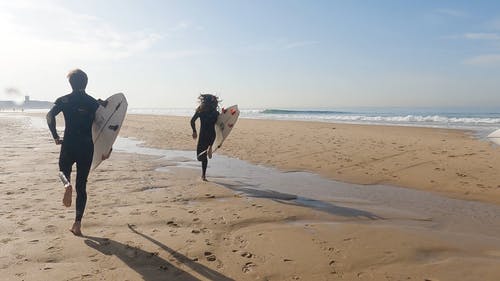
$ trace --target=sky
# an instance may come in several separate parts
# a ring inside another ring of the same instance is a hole
[[[39,0],[23,1],[0,0],[0,101],[30,94],[32,99],[52,101],[71,91],[66,76],[71,69],[80,68],[90,76],[87,92],[97,98],[103,98],[122,91],[127,97],[130,108],[195,108],[199,93],[217,94],[226,106],[237,104],[242,108],[329,108],[363,106],[440,106],[500,106],[500,1],[340,1],[250,0],[206,1],[98,0],[76,1]]]

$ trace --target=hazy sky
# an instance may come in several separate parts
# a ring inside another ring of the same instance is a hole
[[[131,107],[195,107],[198,93],[215,93],[222,97],[225,105],[238,104],[243,108],[282,107],[400,106],[476,106],[500,104],[500,1],[268,1],[205,1],[123,1],[46,1],[42,0],[24,1],[0,0],[0,100],[12,97],[3,89],[14,88],[35,99],[52,100],[71,91],[66,79],[67,71],[79,67],[89,74],[88,92],[96,97],[104,98],[116,92],[125,92]]]

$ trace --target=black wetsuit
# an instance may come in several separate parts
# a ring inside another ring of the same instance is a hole
[[[59,138],[56,128],[55,116],[62,111],[64,115],[65,123],[65,129],[63,142],[61,148],[59,162],[59,168],[64,174],[69,181],[73,164],[76,163],[77,167],[76,184],[75,188],[77,193],[76,200],[76,221],[81,221],[84,211],[87,199],[86,188],[87,179],[90,169],[92,163],[93,155],[92,124],[94,120],[96,111],[99,106],[99,102],[83,91],[78,91],[64,96],[57,99],[54,106],[47,115],[47,121],[54,140]]]
[[[200,118],[201,125],[200,126],[200,131],[198,139],[197,152],[197,159],[202,162],[202,169],[203,175],[204,177],[207,166],[208,161],[206,152],[200,155],[200,154],[208,149],[208,147],[212,145],[215,140],[216,135],[215,130],[215,124],[217,120],[219,113],[217,110],[203,111],[198,111],[198,109],[191,119],[191,126],[194,132],[196,131],[195,124],[196,119]]]

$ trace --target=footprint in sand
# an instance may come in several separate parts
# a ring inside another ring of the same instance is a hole
[[[18,260],[21,260],[28,261],[28,260],[25,255],[19,254],[18,255],[17,254],[15,258]]]
[[[172,221],[167,221],[167,223],[165,223],[169,226],[174,227],[179,227],[179,225],[173,221],[171,220]]]
[[[216,261],[216,256],[212,253],[208,251],[207,250],[204,254],[204,255],[207,260],[213,262],[211,261]]]
[[[252,258],[254,255],[252,253],[248,252],[244,252],[239,255],[246,258]]]
[[[141,211],[140,213],[139,209],[136,209],[136,210],[129,213],[129,215],[141,215]]]
[[[248,262],[242,267],[242,271],[245,273],[249,273],[248,272],[252,271],[253,267],[257,266],[252,262]]]
[[[54,225],[49,225],[45,227],[44,232],[44,233],[48,234],[50,233],[54,233],[57,229],[58,228]]]
[[[47,251],[50,253],[56,253],[62,251],[63,248],[61,247],[55,246],[51,246],[47,248]]]

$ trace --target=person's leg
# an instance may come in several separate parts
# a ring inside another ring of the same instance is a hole
[[[76,211],[75,222],[71,230],[75,235],[81,235],[81,222],[84,212],[87,200],[86,185],[92,162],[93,154],[93,146],[82,149],[78,156],[77,161],[77,175],[75,188],[77,193],[76,200]]]
[[[212,145],[210,145],[207,151],[207,155],[210,160],[212,157]]]
[[[63,144],[61,147],[60,155],[59,160],[59,170],[64,174],[66,178],[70,183],[70,185],[65,187],[65,192],[63,198],[63,205],[67,207],[71,207],[72,197],[72,188],[70,178],[71,176],[72,166],[75,161],[71,152],[70,149]]]
[[[208,160],[206,158],[205,156],[205,158],[202,162],[202,180],[207,181],[206,176],[206,171],[208,163]]]
[[[205,140],[205,139],[200,136],[202,136],[200,133],[199,143],[198,141],[197,150],[197,157],[198,161],[202,162],[202,180],[206,181],[206,172],[208,160],[207,159],[207,153],[208,145]]]
[[[208,140],[208,144],[207,155],[210,160],[212,157],[212,147],[216,137],[215,130],[209,135]]]

